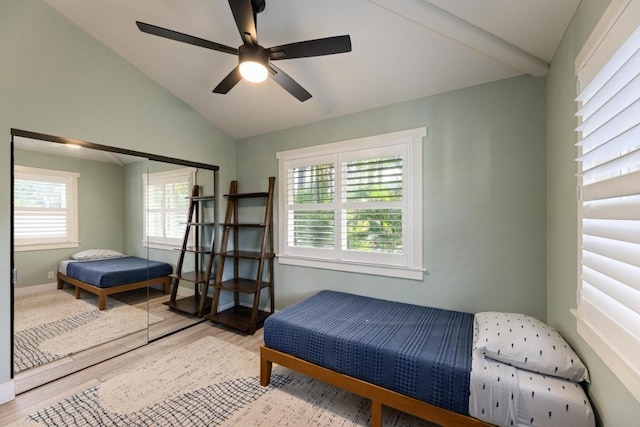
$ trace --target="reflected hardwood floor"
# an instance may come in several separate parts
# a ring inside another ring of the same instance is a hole
[[[95,364],[118,355],[175,332],[204,321],[194,316],[190,316],[172,311],[164,304],[170,298],[158,289],[151,287],[149,291],[149,298],[147,302],[147,289],[139,289],[112,295],[110,297],[143,310],[149,308],[149,312],[162,318],[163,320],[152,325],[148,331],[144,330],[119,339],[63,358],[39,367],[20,372],[15,375],[15,381],[16,393],[22,393]],[[82,290],[81,298],[90,295]],[[73,293],[68,287],[65,291]]]
[[[259,353],[259,349],[263,342],[263,329],[260,329],[252,336],[206,321],[189,328],[157,340],[147,345],[130,350],[126,353],[97,364],[18,395],[14,401],[0,405],[0,426],[8,424],[85,389],[101,383],[118,375],[162,357],[171,351],[180,348],[207,336],[213,336],[250,351]]]

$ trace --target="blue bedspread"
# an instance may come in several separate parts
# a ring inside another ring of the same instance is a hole
[[[264,339],[266,346],[295,356],[321,366],[395,391],[443,408],[463,414],[468,415],[469,386],[472,356],[473,326],[473,314],[393,302],[331,291],[322,292],[270,316],[264,323]]]
[[[107,288],[129,283],[139,282],[168,275],[172,273],[172,268],[170,264],[130,256],[77,262],[69,263],[67,267],[67,276],[101,288]]]

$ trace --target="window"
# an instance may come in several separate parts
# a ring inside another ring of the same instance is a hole
[[[578,79],[579,124],[578,128],[579,196],[578,218],[579,236],[578,332],[636,397],[640,401],[640,285],[640,0],[614,0],[576,60]]]
[[[21,251],[78,247],[77,197],[77,185],[78,173],[34,168],[15,165],[14,170],[14,245],[16,251]]]
[[[422,239],[422,139],[426,134],[426,128],[411,130],[306,148],[278,153],[280,202],[279,211],[279,263],[350,271],[423,280]]]
[[[145,223],[146,236],[144,240],[146,246],[162,249],[173,248],[181,245],[184,238],[189,205],[189,198],[194,181],[194,170],[187,168],[163,172],[151,173],[146,176],[145,195],[146,208]]]

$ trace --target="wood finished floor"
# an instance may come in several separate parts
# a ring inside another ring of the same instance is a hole
[[[85,389],[101,383],[118,375],[162,357],[171,351],[182,347],[207,336],[213,336],[250,351],[258,353],[260,346],[263,342],[263,330],[259,329],[253,336],[244,334],[207,321],[163,338],[103,362],[18,395],[14,401],[0,405],[0,427],[22,418],[38,410]]]

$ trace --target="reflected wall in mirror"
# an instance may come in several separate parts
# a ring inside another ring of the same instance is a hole
[[[186,211],[182,209],[186,199],[179,186],[168,186],[169,193],[160,212],[146,200],[154,200],[150,190],[154,177],[188,173],[192,180],[188,185],[199,185],[200,180],[215,183],[214,171],[153,160],[147,158],[16,136],[14,142],[14,263],[18,273],[14,291],[14,368],[17,394],[142,345],[152,340],[200,322],[200,318],[169,310],[167,306],[170,296],[170,275],[175,269],[178,255],[175,237],[182,241]],[[155,233],[158,229],[170,239],[158,243]]]

